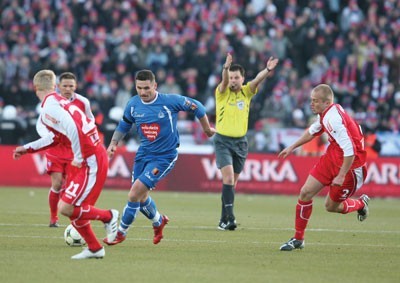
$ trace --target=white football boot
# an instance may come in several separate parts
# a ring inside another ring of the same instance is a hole
[[[105,250],[103,246],[101,249],[96,252],[93,252],[91,251],[87,248],[83,249],[83,251],[82,252],[71,257],[71,259],[89,259],[93,258],[98,259],[102,259],[105,255]]]
[[[106,222],[104,226],[106,230],[106,237],[108,242],[113,242],[115,239],[117,235],[118,229],[119,211],[114,209],[111,209],[112,217],[110,221],[110,222],[107,223]]]

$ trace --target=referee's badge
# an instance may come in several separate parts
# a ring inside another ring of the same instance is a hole
[[[237,104],[237,106],[239,110],[243,110],[245,106],[245,105],[244,101],[238,101]]]

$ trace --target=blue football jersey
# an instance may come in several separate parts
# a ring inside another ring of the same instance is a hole
[[[155,155],[164,154],[175,152],[180,143],[177,128],[178,112],[183,111],[194,113],[197,118],[202,118],[205,114],[205,107],[198,101],[191,98],[176,94],[167,94],[157,93],[155,100],[147,104],[141,100],[139,95],[136,95],[130,99],[124,111],[124,115],[118,125],[116,130],[121,132],[126,133],[130,130],[133,124],[136,126],[136,130],[140,138],[140,145],[137,154]]]

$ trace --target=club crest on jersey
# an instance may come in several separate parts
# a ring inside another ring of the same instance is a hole
[[[188,107],[193,111],[197,109],[198,108],[196,104],[187,99],[185,99],[185,103],[184,103],[186,107]]]
[[[158,118],[160,118],[161,119],[165,117],[165,115],[160,109],[160,112],[158,114]]]
[[[237,104],[237,106],[239,110],[243,110],[245,105],[244,101],[238,101]]]
[[[154,168],[152,171],[152,173],[155,177],[156,176],[159,174],[159,169],[158,168]]]
[[[194,111],[198,108],[196,104],[194,103],[192,103],[190,107],[192,111]]]

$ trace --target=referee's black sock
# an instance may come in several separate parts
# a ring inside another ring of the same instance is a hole
[[[221,195],[221,204],[222,202],[221,209],[221,216],[220,221],[224,222],[225,224],[227,221],[227,214],[225,209],[225,205],[222,193]]]
[[[226,214],[227,216],[227,220],[232,221],[235,219],[234,212],[233,214],[234,200],[234,186],[232,185],[223,184],[222,196]]]

